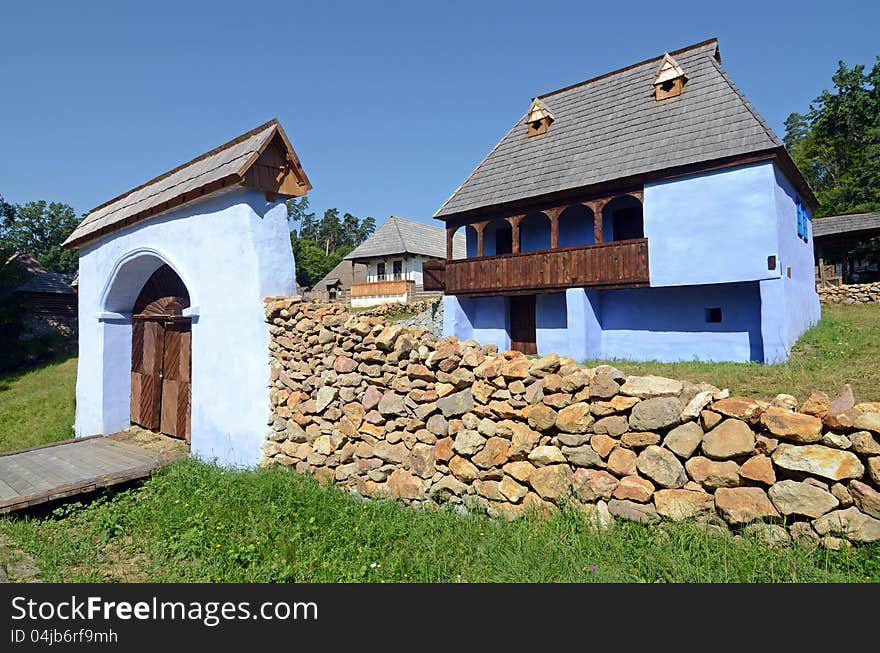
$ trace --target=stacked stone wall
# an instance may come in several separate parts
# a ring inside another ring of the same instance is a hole
[[[873,282],[875,283],[845,285],[820,288],[817,291],[821,302],[852,304],[860,304],[880,302],[880,282]]]
[[[800,405],[791,395],[778,395],[772,402],[729,396],[728,390],[653,376],[629,376],[607,364],[592,369],[554,354],[534,358],[469,341],[442,339],[416,328],[387,323],[382,317],[349,314],[339,304],[309,303],[286,297],[265,300],[270,336],[272,414],[263,465],[279,464],[370,497],[392,497],[409,503],[452,502],[496,516],[515,517],[532,508],[549,511],[572,501],[597,525],[605,526],[618,519],[652,522],[694,518],[754,529],[767,540],[836,546],[880,540],[880,403],[856,403],[849,392],[834,400],[816,391]]]

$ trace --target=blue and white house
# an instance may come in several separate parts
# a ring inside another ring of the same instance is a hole
[[[811,214],[818,202],[776,135],[723,70],[717,41],[713,39],[535,98],[530,108],[434,215],[446,223],[448,247],[446,265],[432,274],[437,288],[444,290],[444,333],[531,353],[557,352],[579,360],[593,358],[675,361],[687,360],[785,362],[794,343],[821,316],[815,286]],[[463,230],[467,239],[466,257],[453,257],[452,237]]]

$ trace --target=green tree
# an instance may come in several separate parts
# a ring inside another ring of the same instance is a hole
[[[356,247],[374,233],[376,228],[375,219],[371,216],[367,216],[361,223],[358,231]]]
[[[5,209],[2,223],[0,223],[0,241],[4,250],[8,249],[15,252],[28,252],[35,256],[48,271],[54,272],[71,273],[76,271],[78,266],[78,256],[76,251],[62,249],[61,245],[77,225],[79,221],[73,208],[66,204],[55,202],[50,203],[40,200],[17,206],[11,214]]]
[[[294,225],[300,225],[296,233],[299,238],[314,240],[316,235],[315,228],[315,213],[309,211],[309,198],[304,196],[298,199],[291,198],[287,203],[288,221]]]
[[[823,91],[811,104],[806,114],[792,113],[785,122],[785,144],[799,168],[815,191],[820,204],[816,217],[851,212],[880,210],[880,55],[868,72],[863,64],[849,67],[841,60],[832,79],[833,89]]]
[[[7,203],[1,194],[0,197],[0,268],[9,256],[15,253],[11,242],[7,241],[4,236],[15,215],[15,209],[14,205]]]
[[[341,244],[341,237],[342,229],[338,209],[334,208],[330,208],[325,211],[318,228],[318,241],[324,245],[325,255],[329,256],[332,251]]]

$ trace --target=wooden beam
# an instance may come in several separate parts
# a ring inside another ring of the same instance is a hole
[[[472,225],[476,232],[477,236],[477,257],[481,257],[484,256],[484,231],[486,227],[489,223],[489,221],[484,221],[475,223]]]
[[[526,215],[522,214],[506,218],[512,229],[512,254],[520,253],[520,224]]]
[[[551,242],[550,245],[551,249],[557,249],[559,246],[559,217],[566,207],[564,206],[558,206],[544,211],[545,215],[547,215],[550,221],[550,238]]]
[[[449,261],[453,260],[453,239],[455,231],[455,227],[447,227],[446,232],[446,260]]]
[[[605,206],[610,200],[610,198],[603,198],[584,203],[593,211],[594,223],[594,243],[603,243],[603,211]]]

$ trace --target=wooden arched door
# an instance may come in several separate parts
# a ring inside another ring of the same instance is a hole
[[[166,264],[152,274],[139,294],[133,309],[131,379],[131,422],[148,429],[190,441],[191,367],[191,319],[182,315],[183,309],[190,306],[189,294],[180,277]]]

